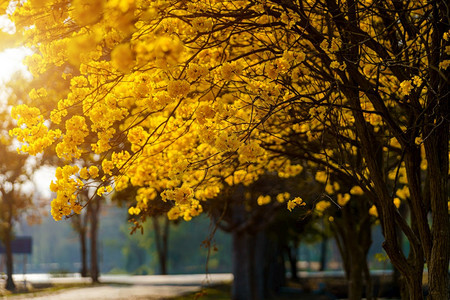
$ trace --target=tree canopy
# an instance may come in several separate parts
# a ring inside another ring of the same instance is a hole
[[[339,206],[345,206],[353,193],[364,194],[373,206],[371,211],[379,216],[386,239],[385,248],[393,263],[406,277],[414,297],[422,297],[421,280],[424,259],[428,265],[430,277],[430,296],[440,300],[448,289],[447,273],[450,249],[448,205],[449,119],[448,87],[449,69],[449,16],[446,1],[308,0],[286,1],[171,1],[34,0],[24,2],[16,1],[12,18],[27,44],[36,52],[26,60],[35,77],[57,66],[60,71],[56,80],[70,83],[70,90],[61,98],[54,96],[62,93],[38,87],[29,93],[42,107],[16,106],[11,113],[18,121],[18,127],[11,131],[23,144],[21,150],[34,155],[52,146],[66,165],[58,169],[51,189],[58,194],[52,203],[52,215],[56,220],[79,211],[84,204],[77,202],[76,193],[100,179],[99,194],[134,186],[138,188],[136,203],[128,212],[137,215],[151,208],[151,204],[159,192],[163,200],[172,204],[168,217],[188,220],[202,212],[202,203],[218,195],[225,184],[250,183],[266,172],[277,173],[281,178],[297,175],[305,167],[317,171],[316,178],[326,183],[326,192],[335,195]],[[399,250],[397,226],[409,240],[412,250],[409,259]],[[402,200],[409,207],[411,222],[400,214],[395,204]],[[77,160],[95,153],[90,167],[78,168]],[[287,202],[290,210],[304,203],[299,197]],[[351,188],[342,191],[334,178],[346,181]]]

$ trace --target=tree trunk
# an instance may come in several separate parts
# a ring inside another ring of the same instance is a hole
[[[286,250],[288,258],[291,275],[291,280],[298,282],[299,281],[297,264],[298,260],[298,254],[297,256],[298,251],[298,247],[293,245],[291,246],[287,246]]]
[[[12,244],[11,246],[12,238],[12,232],[11,227],[9,224],[7,229],[6,227],[5,233],[5,237],[4,242],[5,246],[6,264],[7,274],[7,278],[5,286],[6,289],[10,291],[14,291],[16,288],[12,275],[13,275],[13,261]]]
[[[278,245],[269,241],[265,231],[260,231],[254,234],[246,232],[232,232],[232,243],[233,275],[234,277],[232,289],[232,300],[258,300],[265,299],[272,296],[277,292],[284,282],[284,267],[282,260],[277,249]]]
[[[349,300],[360,300],[362,299],[363,287],[362,268],[362,266],[357,263],[353,262],[350,267],[351,267],[351,272],[350,270],[348,293],[349,291]]]
[[[162,250],[163,255],[161,259],[161,274],[165,275],[168,274],[167,264],[168,256],[168,243],[170,227],[170,223],[168,218],[164,218],[164,224],[163,237],[162,241],[163,251]]]
[[[449,47],[449,43],[442,39],[444,33],[449,31],[448,19],[449,19],[448,1],[439,0],[433,2],[433,27],[430,63],[430,78],[431,86],[429,92],[427,105],[432,111],[428,125],[424,129],[424,143],[428,165],[430,185],[430,195],[432,222],[432,238],[433,242],[428,262],[429,299],[435,300],[442,299],[450,299],[448,268],[450,259],[450,221],[448,211],[449,183],[449,155],[450,123],[449,119],[450,111],[449,93],[450,89],[448,82],[450,70],[439,68],[440,62],[449,59],[448,53],[442,51],[443,47]]]
[[[367,259],[365,259],[365,263],[366,262],[363,266],[364,277],[366,288],[366,300],[373,300],[374,298],[374,292],[373,283],[369,268],[367,263]]]
[[[327,257],[327,247],[328,237],[324,234],[323,233],[322,239],[320,251],[320,264],[319,271],[323,271],[326,269]]]
[[[385,239],[383,246],[392,263],[400,272],[405,277],[417,276],[413,266],[409,264],[398,242],[398,237],[397,228],[398,222],[402,222],[403,226],[402,230],[406,233],[411,246],[411,251],[419,255],[422,250],[420,242],[405,222],[397,212],[392,202],[392,198],[382,175],[383,173],[381,165],[377,159],[377,154],[381,153],[380,146],[377,142],[364,119],[358,96],[350,90],[346,90],[355,119],[355,126],[360,137],[362,153],[366,160],[371,179],[373,183],[375,193],[377,196],[376,202]],[[410,284],[417,283],[419,278],[411,279],[407,279],[408,288],[413,294],[410,299],[423,299],[421,288],[421,282],[419,288]],[[354,78],[359,77],[355,73]],[[352,68],[349,64],[349,71]],[[420,296],[417,291],[420,289]],[[423,253],[421,262],[423,263]],[[416,263],[420,263],[419,259]]]
[[[341,209],[341,216],[335,220],[331,228],[333,230],[337,245],[343,262],[344,268],[348,282],[348,298],[351,300],[361,300],[365,289],[366,295],[366,299],[372,299],[373,293],[372,282],[370,273],[367,262],[367,255],[372,243],[371,225],[367,202],[362,199],[355,199],[357,200],[349,203]]]
[[[364,284],[363,280],[364,276],[364,265],[367,265],[366,257],[359,244],[357,240],[354,240],[354,232],[340,231],[348,236],[342,238],[345,242],[341,243],[343,248],[342,250],[346,252],[346,255],[341,255],[344,262],[346,275],[348,282],[348,300],[361,300],[363,294],[364,288]]]
[[[264,272],[265,276],[265,284],[266,290],[265,292],[269,298],[275,298],[276,295],[280,290],[282,286],[285,286],[286,282],[286,270],[283,249],[281,243],[276,240],[269,239],[271,236],[265,238],[266,249],[268,249],[266,257],[262,260],[266,262],[266,267]]]
[[[168,242],[169,230],[170,224],[168,219],[164,217],[164,227],[162,231],[160,226],[159,221],[157,216],[152,216],[152,221],[155,234],[156,246],[158,255],[160,271],[160,275],[167,275],[167,268],[168,246]]]
[[[5,286],[6,290],[14,291],[16,288],[12,275],[13,275],[13,261],[12,244],[13,214],[13,206],[12,199],[8,196],[3,193],[3,201],[5,201],[7,205],[7,212],[5,220],[6,221],[4,235],[4,239],[6,259],[7,278]]]
[[[268,291],[274,286],[268,286],[274,282],[269,283],[267,279],[268,277],[267,268],[268,270],[267,252],[273,249],[268,249],[269,246],[267,241],[267,237],[265,233],[261,231],[254,234],[248,234],[249,238],[247,241],[247,247],[250,251],[249,252],[251,255],[250,259],[251,267],[251,280],[253,299],[265,299],[266,297],[271,291]]]
[[[93,283],[99,283],[99,274],[98,257],[97,242],[98,226],[99,220],[100,204],[101,198],[97,197],[94,197],[88,207],[90,215],[90,243],[91,249],[90,247],[91,252],[90,259],[91,257],[90,275]]]
[[[410,274],[405,278],[406,282],[408,288],[409,300],[424,300],[422,286],[422,272],[420,272],[421,274],[419,277],[417,274]],[[446,299],[444,298],[439,298],[442,299]]]
[[[88,277],[87,252],[87,244],[86,240],[87,228],[89,214],[85,212],[81,214],[77,214],[72,217],[72,225],[78,236],[80,243],[80,250],[81,266],[80,273],[82,277]],[[89,207],[88,210],[89,212]]]
[[[81,254],[81,262],[82,264],[80,272],[82,277],[87,277],[88,275],[87,258],[87,254],[86,235],[86,230],[81,230],[83,231],[79,231],[80,246]]]
[[[250,259],[250,255],[248,247],[247,248],[248,242],[247,243],[248,235],[244,232],[232,232],[232,270],[234,278],[232,288],[232,300],[251,300],[255,299],[252,294],[251,282]]]

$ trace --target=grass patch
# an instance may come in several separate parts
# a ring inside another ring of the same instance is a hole
[[[170,300],[190,300],[194,299],[205,300],[227,300],[231,299],[231,284],[219,284],[221,285],[216,285],[207,287],[203,289],[199,292],[188,294],[186,295],[173,298],[170,298]]]
[[[177,297],[171,298],[169,299],[172,300],[227,300],[231,299],[231,283],[227,284],[222,284],[210,286],[197,293],[192,293]],[[299,299],[299,292],[291,293],[287,293],[281,293],[277,295],[270,298],[270,299],[275,300],[290,300]],[[305,300],[311,300],[309,299],[307,294],[301,294],[302,296],[306,296]],[[312,300],[316,299],[311,299]]]

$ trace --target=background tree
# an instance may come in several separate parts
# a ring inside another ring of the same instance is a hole
[[[31,180],[32,173],[39,165],[38,160],[30,158],[24,155],[17,153],[14,146],[14,139],[8,136],[8,132],[14,125],[8,111],[8,103],[3,103],[3,107],[0,110],[0,120],[2,120],[0,127],[0,238],[5,248],[7,278],[5,287],[9,290],[15,290],[16,286],[13,280],[13,262],[12,241],[15,239],[14,234],[14,227],[15,223],[22,219],[26,219],[30,224],[39,222],[44,204],[39,198],[33,196],[33,191],[35,188]]]
[[[0,201],[0,216],[1,224],[0,239],[5,247],[6,267],[6,272],[7,278],[5,288],[9,290],[15,290],[15,284],[12,277],[13,273],[13,254],[11,244],[14,239],[14,235],[13,231],[15,222],[23,214],[33,206],[32,204],[31,195],[22,190],[20,186],[24,179],[23,173],[26,156],[16,154],[11,151],[2,151],[2,159],[0,163],[2,174],[0,177]]]
[[[303,226],[310,219],[306,208],[302,212],[302,216],[295,214],[291,215],[290,222],[287,222],[289,218],[281,218],[285,209],[286,201],[299,192],[309,189],[309,193],[302,193],[309,199],[314,190],[304,176],[300,175],[289,179],[281,179],[275,174],[265,174],[253,183],[245,179],[245,174],[241,177],[236,177],[225,179],[231,185],[223,191],[218,197],[209,201],[205,205],[205,209],[212,218],[213,222],[220,229],[231,234],[232,238],[232,270],[234,278],[232,289],[232,299],[262,299],[274,296],[286,284],[284,250],[291,241],[296,239],[301,230],[299,227],[296,232],[295,226]],[[306,204],[299,198],[294,198],[299,202]],[[292,229],[288,225],[293,225]]]
[[[72,216],[71,222],[73,229],[77,232],[79,239],[80,243],[80,247],[81,267],[80,273],[82,277],[88,277],[88,270],[87,253],[88,247],[87,243],[88,223],[88,215],[85,210],[84,213],[76,214]]]
[[[164,275],[168,274],[169,239],[170,227],[171,222],[174,226],[177,221],[171,221],[166,217],[165,217],[171,206],[161,200],[154,189],[150,188],[146,188],[147,192],[153,194],[155,204],[149,209],[143,208],[143,210],[138,212],[133,213],[133,214],[128,221],[131,223],[131,227],[130,234],[139,233],[144,234],[144,227],[143,225],[149,218],[152,225],[154,236],[153,240],[156,246],[156,252],[158,257],[159,267],[159,274]],[[127,205],[131,211],[137,210],[134,206],[136,202],[136,198],[139,192],[137,188],[128,187],[125,189],[114,193],[113,199],[122,205]]]
[[[342,183],[339,185],[338,181],[333,181],[333,184],[328,183],[326,189],[328,194],[316,203],[316,213],[323,218],[323,227],[327,227],[331,230],[342,259],[343,266],[348,283],[348,295],[349,299],[362,299],[363,296],[368,299],[372,299],[373,295],[373,284],[368,263],[368,259],[367,255],[372,244],[372,225],[375,220],[375,218],[369,214],[369,203],[363,199],[362,191],[355,188],[351,190]]]

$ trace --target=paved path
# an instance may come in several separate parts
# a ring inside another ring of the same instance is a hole
[[[162,299],[182,295],[188,293],[199,291],[202,286],[232,281],[232,274],[191,274],[189,275],[173,275],[159,276],[155,275],[145,276],[111,275],[107,275],[101,276],[100,281],[105,284],[97,286],[78,288],[71,288],[47,294],[38,293],[36,296],[31,294],[11,296],[7,299],[47,299],[51,300],[60,299],[64,300],[97,299],[136,299],[140,300],[149,299]],[[45,274],[38,276],[32,274],[27,276],[27,281],[33,284],[53,283],[54,284],[90,282],[86,278],[76,277],[51,278]],[[24,278],[17,276],[16,281]]]

